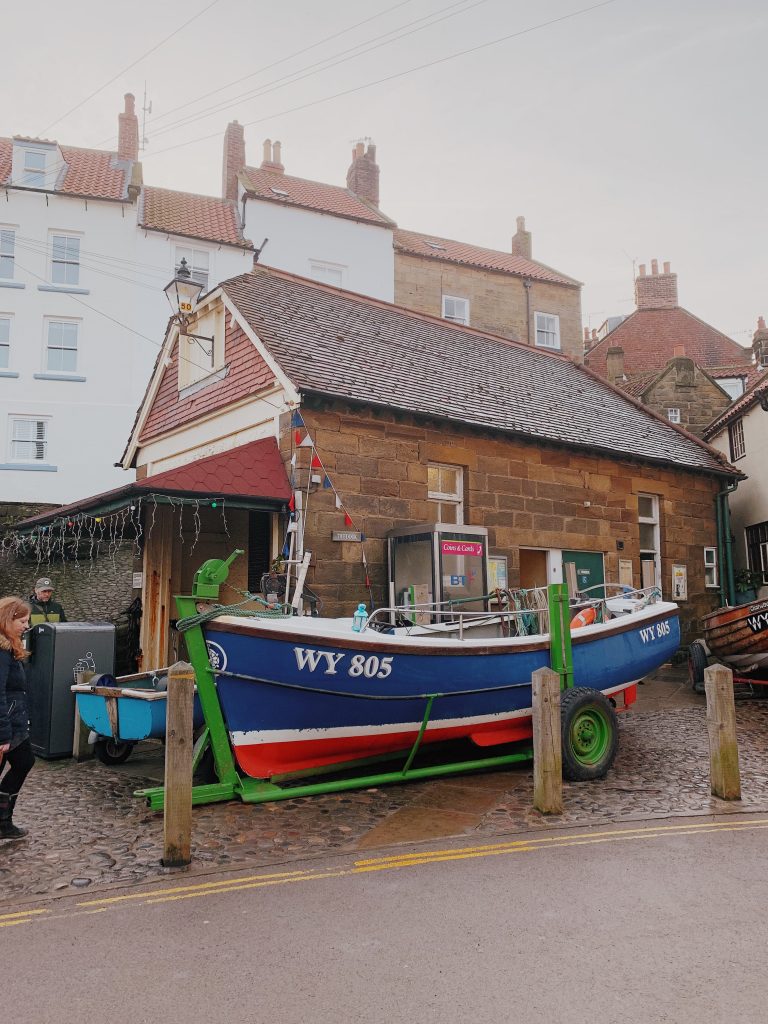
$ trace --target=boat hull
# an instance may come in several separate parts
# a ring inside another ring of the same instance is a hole
[[[484,747],[531,737],[531,676],[536,669],[550,666],[548,637],[423,642],[365,631],[362,635],[337,628],[323,631],[322,620],[291,620],[281,626],[224,619],[207,623],[204,630],[217,680],[219,698],[240,769],[251,777],[264,778],[392,753],[410,748],[422,727],[429,695],[435,695],[423,738],[424,743],[465,738]],[[659,609],[581,630],[573,636],[574,685],[596,688],[631,704],[636,682],[670,658],[679,645],[678,608],[668,603]]]
[[[710,650],[717,658],[726,663],[742,674],[752,674],[762,677],[768,677],[768,600],[760,600],[743,605],[718,609],[702,618],[702,622],[705,640]]]

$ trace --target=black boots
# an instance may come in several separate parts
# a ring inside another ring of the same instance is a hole
[[[13,795],[0,791],[0,839],[20,839],[26,835],[27,831],[14,825],[12,820],[13,812],[16,803],[17,795]]]

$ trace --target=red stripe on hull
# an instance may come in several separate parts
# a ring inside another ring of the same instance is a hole
[[[241,770],[251,777],[265,779],[276,775],[336,764],[408,750],[416,740],[417,730],[403,732],[258,744],[240,744],[234,748],[236,759]],[[442,729],[431,729],[424,733],[423,744],[466,738],[483,747],[509,743],[529,739],[532,735],[531,718],[514,718],[506,723],[495,721],[473,726],[465,725]]]

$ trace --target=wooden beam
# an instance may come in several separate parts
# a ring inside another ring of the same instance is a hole
[[[534,805],[542,814],[561,814],[563,810],[562,785],[562,756],[560,702],[560,675],[548,667],[535,670],[532,676],[532,706],[534,765]]]
[[[711,790],[712,794],[724,800],[741,800],[741,793],[738,748],[736,732],[733,672],[724,665],[713,665],[704,670],[707,707],[707,725],[709,734]]]
[[[194,671],[190,663],[178,662],[170,668],[168,678],[165,757],[164,848],[162,862],[165,867],[176,867],[188,865],[191,860],[193,727]]]

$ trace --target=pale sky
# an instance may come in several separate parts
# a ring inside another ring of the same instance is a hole
[[[671,261],[683,306],[746,345],[760,315],[768,315],[765,90],[768,7],[763,0],[610,0],[596,7],[595,0],[404,0],[323,0],[286,0],[281,4],[259,0],[134,0],[128,5],[92,0],[3,5],[0,135],[43,135],[65,144],[113,149],[123,93],[133,91],[141,107],[145,83],[152,103],[142,158],[146,183],[220,195],[222,132],[230,119],[245,123],[248,161],[260,163],[263,138],[280,139],[287,173],[343,186],[354,140],[368,136],[376,142],[381,173],[381,208],[401,226],[507,251],[520,213],[533,235],[534,257],[584,282],[582,305],[585,324],[597,328],[607,315],[631,313],[633,262]],[[496,44],[365,89],[372,82],[507,36]]]

